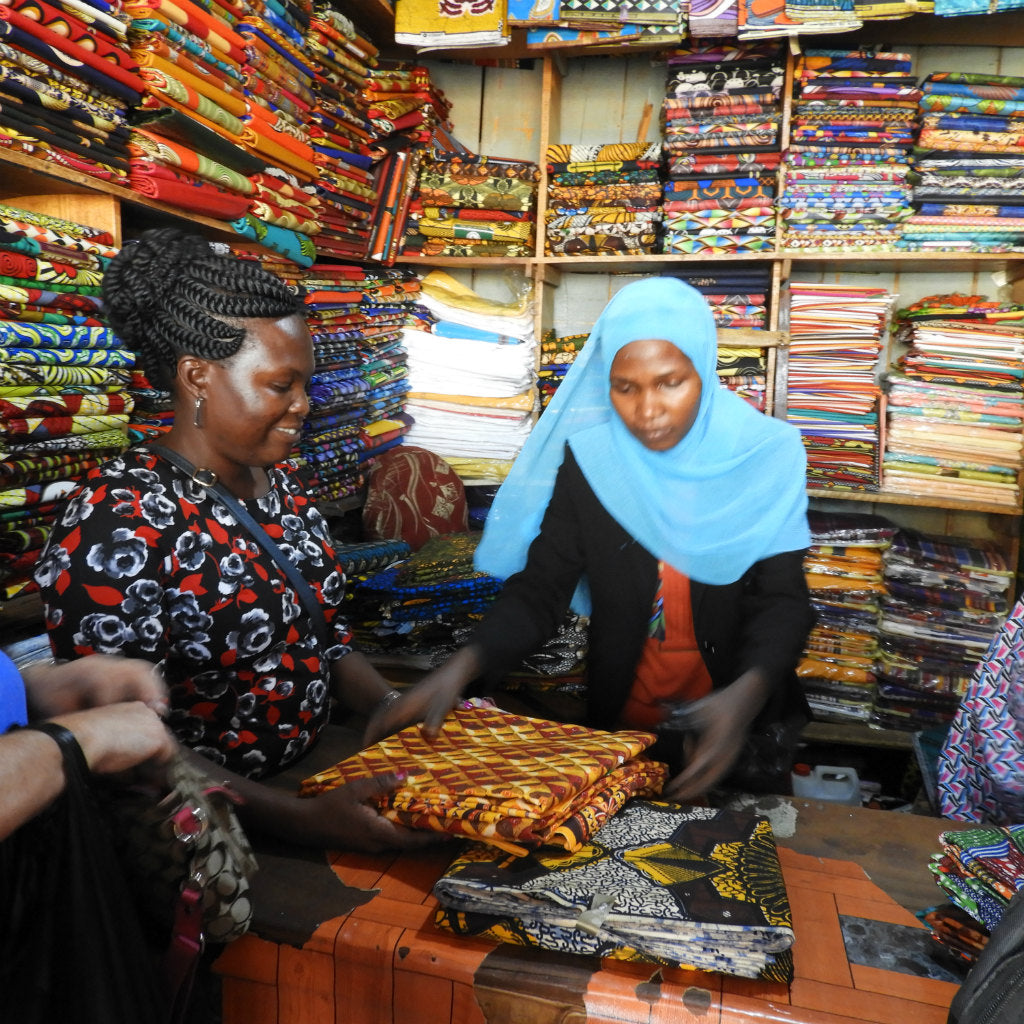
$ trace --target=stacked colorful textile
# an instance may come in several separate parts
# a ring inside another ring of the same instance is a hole
[[[421,326],[404,330],[403,337],[407,351],[411,389],[405,407],[415,422],[407,437],[408,442],[433,452],[449,463],[463,479],[500,484],[530,431],[537,398],[532,294],[526,290],[512,302],[501,303],[484,298],[441,271],[432,271],[423,280],[419,301],[425,309]]]
[[[127,389],[136,355],[122,347],[101,319],[100,289],[104,269],[116,252],[111,234],[92,227],[7,206],[0,206],[0,587],[0,600],[35,588],[31,574],[63,498],[90,468],[127,447],[127,426],[133,403]]]
[[[784,188],[779,200],[784,224],[783,246],[795,249],[840,249],[846,252],[896,248],[901,222],[911,215],[908,156],[914,139],[917,104],[920,95],[909,55],[869,50],[811,50],[798,59],[799,94],[795,103],[789,148],[785,154]]]
[[[900,17],[918,10],[923,3],[931,4],[932,0],[842,0],[826,0],[815,3],[808,0],[737,0],[738,16],[738,39],[750,41],[767,38],[793,37],[805,34],[818,34],[856,30],[862,27],[862,20],[871,16],[871,8],[884,6],[896,9],[890,14],[875,16]]]
[[[659,143],[640,142],[599,145],[550,145],[545,155],[548,174],[547,208],[545,213],[546,251],[548,255],[585,256],[648,254],[658,252],[658,230],[661,220],[659,173],[662,147]]]
[[[915,214],[904,223],[901,248],[914,250],[1017,251],[1024,247],[1024,78],[976,73],[933,72],[922,82],[920,134],[915,152]]]
[[[875,374],[895,296],[882,288],[790,282],[790,346],[787,418],[800,428],[808,456],[808,481],[810,486],[876,491],[879,481],[880,443],[880,388]]]
[[[767,266],[753,266],[747,267],[702,265],[700,270],[682,270],[673,268],[670,275],[681,278],[703,294],[712,311],[716,325],[720,329],[743,328],[765,329],[768,323],[767,297],[770,289],[771,269]],[[719,347],[717,370],[720,382],[763,412],[767,409],[767,379],[768,365],[767,350],[763,348],[740,349]]]
[[[124,183],[128,176],[127,109],[136,104],[144,89],[137,64],[127,48],[127,20],[120,0],[109,3],[104,0],[6,0],[0,7],[0,149],[14,150],[109,181]]]
[[[877,660],[880,652],[878,619],[886,590],[883,557],[898,529],[881,516],[857,513],[829,514],[813,510],[808,514],[812,544],[803,563],[816,619],[797,670],[814,718],[823,721],[869,721],[875,697]]]
[[[495,47],[507,44],[510,38],[505,0],[480,0],[472,4],[463,4],[450,8],[433,0],[395,0],[395,42],[421,50]]]
[[[248,154],[242,146],[243,120],[247,110],[245,41],[234,29],[245,9],[238,0],[205,7],[187,0],[131,0],[126,9],[132,18],[129,39],[146,90],[132,119],[130,184],[134,191],[184,209],[227,221],[245,216],[255,190],[247,175],[263,169],[264,161]]]
[[[565,375],[589,336],[587,333],[558,336],[554,329],[546,331],[541,343],[540,367],[538,371],[538,385],[542,410],[547,406]]]
[[[950,902],[989,932],[996,928],[1013,896],[1024,887],[1024,824],[1016,823],[1001,827],[992,826],[940,833],[941,852],[934,854],[929,864],[929,868],[936,882]]]
[[[577,853],[510,858],[477,845],[458,856],[432,890],[440,903],[434,922],[449,932],[553,951],[679,966],[786,983],[792,979],[792,920],[770,821],[747,812],[632,800]]]
[[[1003,623],[1008,610],[1014,572],[995,545],[922,535],[900,530],[884,557],[886,589],[880,620],[881,656],[877,666],[878,693],[871,721],[886,727],[913,730],[951,721],[976,665]]]
[[[408,558],[411,554],[411,547],[403,540],[377,540],[335,545],[335,553],[346,577],[375,572],[386,568],[396,562]]]
[[[371,228],[370,253],[372,257],[391,264],[404,247],[411,203],[416,188],[421,166],[428,153],[469,155],[467,150],[452,138],[448,119],[451,108],[443,93],[432,82],[427,68],[415,65],[401,65],[375,69],[369,73],[368,90],[369,113],[375,128],[383,136],[375,148],[375,155],[380,158],[377,180],[379,196]]]
[[[379,798],[382,815],[407,827],[448,833],[480,841],[519,856],[543,846],[576,852],[633,796],[658,794],[667,775],[667,767],[642,755],[655,739],[653,734],[634,731],[609,732],[514,715],[486,707],[457,708],[447,717],[436,739],[426,740],[418,725],[411,726],[302,783],[299,794],[311,797],[353,780],[385,772],[407,773],[395,792]]]
[[[630,46],[654,42],[669,45],[679,42],[686,37],[689,5],[685,0],[632,0],[628,2],[605,0],[545,0],[544,4],[531,0],[508,0],[508,19],[511,26],[527,26],[527,47],[557,45],[561,47],[581,48],[618,42]]]
[[[371,125],[367,112],[367,90],[370,68],[376,65],[378,49],[351,21],[324,2],[316,2],[309,24],[305,52],[316,73],[312,88],[315,99],[307,127],[319,172],[315,187],[321,229],[316,238],[317,252],[342,259],[365,258],[368,252],[371,218],[378,193],[371,166],[376,158],[372,149],[380,133]]]
[[[665,252],[691,254],[773,251],[775,232],[775,179],[779,161],[780,97],[786,62],[777,43],[763,43],[751,46],[715,46],[673,51],[668,61],[670,76],[663,106],[664,145],[667,179],[664,188],[663,223]]]
[[[887,490],[985,502],[1016,508],[1020,503],[1019,473],[1024,463],[1024,307],[991,301],[980,295],[931,295],[896,313],[896,340],[908,347],[897,361],[901,372],[887,373],[888,417],[882,481]]]
[[[529,161],[459,154],[436,156],[421,163],[416,190],[410,209],[410,219],[402,251],[407,254],[451,256],[497,256],[520,257],[534,255],[536,228],[536,201],[539,173],[537,165]]]
[[[314,472],[314,487],[319,499],[332,500],[359,492],[365,481],[365,460],[400,442],[412,423],[402,410],[409,385],[407,359],[402,343],[402,326],[419,292],[419,280],[408,271],[337,264],[315,264],[304,277],[306,317],[313,338],[316,366],[310,385],[310,407],[300,444],[301,455]]]

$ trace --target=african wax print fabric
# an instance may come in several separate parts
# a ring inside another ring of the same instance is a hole
[[[902,529],[884,555],[886,587],[879,624],[882,652],[877,668],[878,694],[871,721],[883,726],[913,730],[950,722],[973,672],[1003,622],[1013,577],[1002,554],[992,545],[913,533]]]
[[[949,901],[985,930],[992,932],[1003,918],[1009,904],[1024,885],[1024,825],[1011,822],[1002,827],[990,827],[940,833],[941,852],[935,853],[928,864],[934,879]]]
[[[715,45],[675,51],[669,58],[670,75],[662,110],[662,117],[668,178],[664,186],[663,221],[663,251],[670,253],[735,253],[773,250],[775,227],[775,172],[779,158],[778,128],[781,122],[781,88],[785,66],[778,43],[762,43],[729,47]]]
[[[691,967],[745,977],[787,982],[792,979],[792,919],[769,820],[743,812],[632,800],[575,854],[534,853],[525,858],[509,858],[477,844],[457,858],[432,890],[440,903],[434,923],[452,932],[555,951]]]
[[[930,74],[922,83],[920,103],[921,127],[916,146],[914,198],[918,211],[905,222],[901,247],[908,250],[1015,251],[1024,247],[1024,78],[941,71]]]
[[[796,67],[799,92],[794,104],[791,137],[779,200],[784,226],[783,245],[788,248],[809,249],[845,248],[860,251],[896,248],[901,236],[901,223],[911,216],[910,154],[916,128],[919,95],[909,54],[873,50],[807,50]]]
[[[490,243],[480,254],[486,256],[532,253],[535,242],[535,211],[539,172],[537,165],[529,161],[447,154],[422,162],[419,168],[416,193],[410,209],[410,223],[403,251],[422,251],[426,240],[483,242]]]
[[[421,51],[438,48],[471,48],[503,46],[509,42],[510,34],[507,17],[506,0],[485,0],[469,5],[451,0],[398,0],[395,4],[395,41]]]
[[[1022,706],[1024,662],[1024,607],[1019,600],[1008,613],[970,679],[941,748],[938,764],[938,789],[940,810],[943,816],[955,819],[1005,825],[1024,822],[1024,794],[1021,787],[1024,776],[1024,710]]]
[[[384,817],[409,827],[449,833],[478,840],[519,856],[540,846],[554,846],[576,852],[633,795],[657,795],[667,775],[666,767],[641,755],[655,741],[653,734],[634,731],[608,732],[513,715],[489,707],[459,707],[445,720],[436,739],[427,741],[417,726],[409,727],[329,769],[303,781],[299,795],[312,796],[347,782],[387,771],[408,773],[394,793],[380,797],[379,806]]]
[[[310,386],[310,407],[298,450],[313,475],[313,491],[320,500],[334,500],[358,493],[365,486],[368,461],[387,443],[398,443],[412,426],[403,411],[408,387],[408,356],[399,330],[419,295],[419,280],[409,271],[317,262],[304,275],[306,318],[314,343],[315,367]]]
[[[896,526],[881,516],[862,513],[826,514],[813,509],[809,514],[812,542],[804,561],[805,574],[817,621],[809,634],[797,673],[815,720],[836,722],[869,721],[876,696],[876,670],[880,652],[878,618],[886,591],[884,556],[897,532]]]
[[[880,442],[880,388],[876,379],[876,370],[895,296],[882,288],[790,283],[790,322],[791,344],[787,382],[787,419],[799,427],[808,456],[808,484],[813,487],[876,490],[879,484]]]
[[[658,181],[662,148],[660,144],[639,142],[587,145],[552,144],[545,155],[549,176],[549,189],[545,223],[546,252],[550,255],[591,255],[656,252],[661,214],[660,198],[652,188]],[[622,194],[609,193],[609,187],[620,189],[637,186],[625,200]]]
[[[83,4],[51,4],[36,0],[14,0],[0,9],[0,146],[48,159],[99,178],[124,183],[127,171],[127,141],[126,106],[136,100],[141,86],[134,72],[138,71],[125,46],[125,19]]]
[[[1016,508],[1020,499],[1018,477],[1024,453],[1024,307],[991,301],[983,296],[952,295],[927,296],[896,314],[896,339],[902,348],[896,367],[886,378],[889,393],[887,438],[882,477],[887,489],[986,502]]]
[[[110,235],[82,224],[0,205],[0,376],[0,598],[36,589],[31,576],[64,498],[99,460],[125,449],[133,400],[126,390],[136,354],[122,348],[110,329],[100,326],[98,292],[109,257],[115,252]]]

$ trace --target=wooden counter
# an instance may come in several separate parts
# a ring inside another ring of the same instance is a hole
[[[434,928],[432,886],[452,858],[450,847],[390,855],[330,854],[261,847],[253,931],[227,949],[216,963],[224,993],[224,1024],[724,1024],[761,1020],[799,1024],[944,1024],[957,979],[929,960],[925,947],[927,934],[912,913],[943,900],[926,867],[941,830],[956,826],[940,819],[787,798],[761,797],[747,805],[772,817],[793,914],[795,978],[789,986],[683,970],[549,953],[450,935]]]

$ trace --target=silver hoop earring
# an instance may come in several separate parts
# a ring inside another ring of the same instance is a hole
[[[195,398],[193,421],[195,427],[202,428],[203,424],[203,408],[205,399],[200,395]]]

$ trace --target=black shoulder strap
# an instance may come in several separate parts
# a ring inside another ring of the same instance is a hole
[[[286,576],[291,586],[305,606],[324,651],[330,646],[327,626],[322,608],[312,588],[299,572],[296,566],[282,551],[239,501],[219,483],[209,485],[195,478],[196,468],[188,459],[163,445],[150,443],[147,447],[175,465],[218,499],[232,514],[238,523],[247,529],[253,537],[275,561]]]

